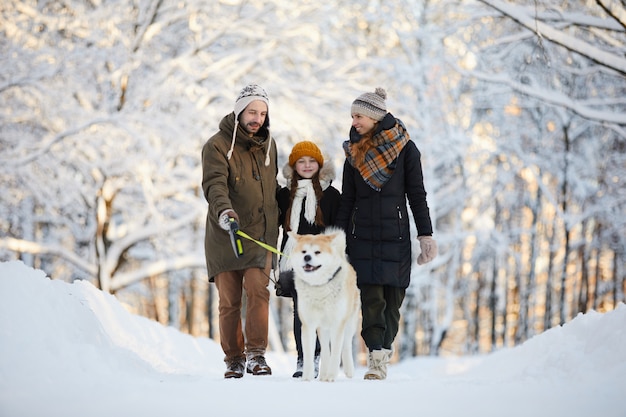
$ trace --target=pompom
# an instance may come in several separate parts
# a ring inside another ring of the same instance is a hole
[[[377,87],[375,90],[375,94],[379,95],[384,101],[387,97],[387,94],[385,90],[381,87]]]

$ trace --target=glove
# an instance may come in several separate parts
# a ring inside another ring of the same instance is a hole
[[[230,231],[230,218],[234,218],[239,224],[239,219],[237,214],[234,210],[230,209],[225,209],[220,215],[218,219],[218,222],[221,228],[226,231]]]
[[[279,274],[279,278],[275,285],[276,291],[277,296],[289,297],[291,298],[295,292],[294,273],[292,269],[285,271],[281,271]]]
[[[436,256],[438,254],[436,241],[430,236],[419,236],[418,238],[420,245],[421,252],[417,259],[418,265],[422,265],[427,263],[433,260]]]

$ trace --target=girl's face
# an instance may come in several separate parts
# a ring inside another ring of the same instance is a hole
[[[299,176],[305,179],[309,179],[313,177],[319,170],[319,163],[312,157],[307,156],[303,156],[297,160],[294,166],[295,171],[297,172]]]
[[[373,119],[367,116],[366,116],[357,113],[352,115],[352,125],[359,134],[363,135],[369,132],[373,129],[377,122]]]

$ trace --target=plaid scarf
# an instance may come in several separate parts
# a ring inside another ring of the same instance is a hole
[[[372,140],[374,147],[366,153],[363,164],[356,166],[356,162],[352,155],[349,141],[344,142],[343,147],[348,162],[356,169],[357,169],[364,180],[370,187],[376,191],[380,191],[385,184],[392,176],[395,169],[398,155],[411,138],[405,126],[401,120],[396,119],[396,123],[392,128],[375,133]]]

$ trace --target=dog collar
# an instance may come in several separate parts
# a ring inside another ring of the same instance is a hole
[[[340,265],[338,268],[331,277],[328,281],[329,282],[336,277],[342,268]]]

